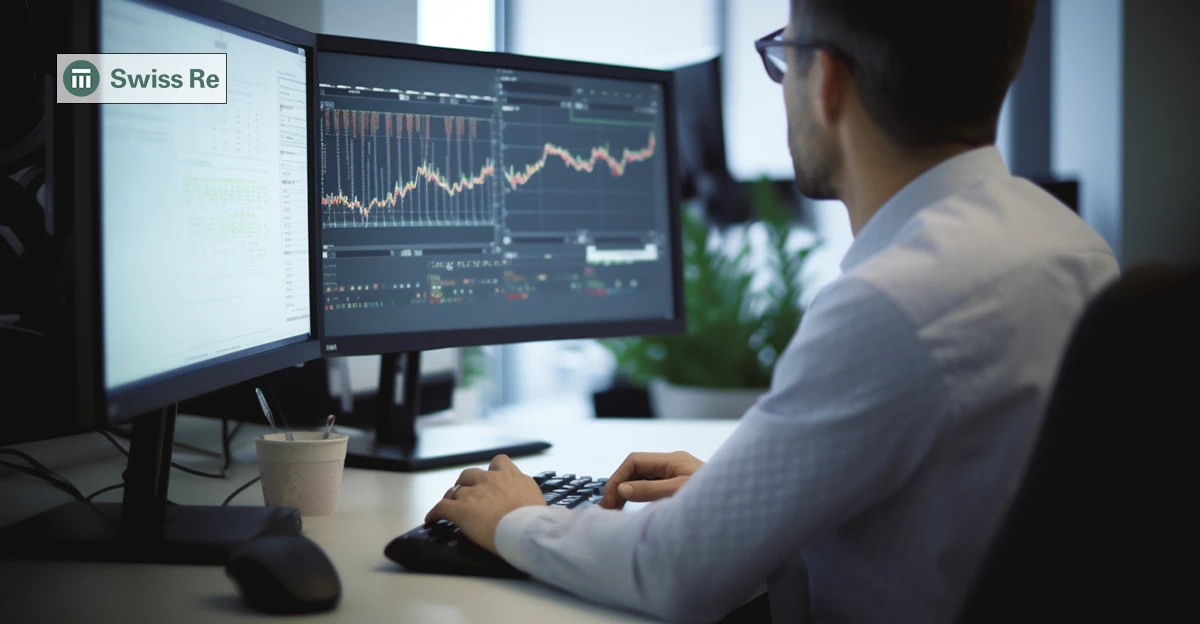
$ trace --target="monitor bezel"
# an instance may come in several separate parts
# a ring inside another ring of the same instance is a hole
[[[406,352],[445,348],[584,338],[603,338],[683,332],[686,328],[684,306],[679,174],[673,163],[677,162],[674,76],[671,72],[492,52],[469,51],[333,35],[317,34],[317,76],[323,53],[338,53],[399,59],[578,75],[591,77],[659,83],[662,87],[664,102],[664,142],[668,162],[669,232],[672,273],[673,314],[671,318],[651,318],[623,321],[514,326],[328,337],[325,333],[324,323],[325,313],[323,300],[317,305],[318,327],[322,354],[329,357]],[[317,215],[318,244],[316,248],[320,252],[321,219],[318,200],[314,211]],[[319,84],[313,98],[319,100]]]
[[[319,358],[317,293],[320,281],[316,210],[318,165],[315,161],[316,67],[316,38],[315,34],[221,1],[198,3],[185,0],[133,0],[151,6],[159,6],[211,19],[305,49],[307,61],[309,207],[309,260],[310,319],[308,339],[259,353],[182,372],[171,373],[109,392],[105,382],[101,211],[100,115],[98,106],[56,104],[59,115],[67,122],[63,128],[69,136],[55,135],[55,142],[63,147],[56,162],[66,160],[54,185],[55,195],[73,203],[76,244],[75,270],[77,407],[82,425],[89,428],[125,423],[140,415],[211,391]],[[100,2],[91,5],[90,33],[86,33],[87,50],[99,50]]]

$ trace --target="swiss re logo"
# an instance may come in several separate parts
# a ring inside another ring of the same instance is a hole
[[[115,53],[111,54],[56,54],[56,71],[61,81],[55,86],[57,104],[226,104],[228,100],[228,56],[223,53]]]
[[[99,86],[99,72],[95,65],[86,60],[77,60],[67,66],[62,77],[64,88],[72,95],[78,97],[85,97],[92,94]]]

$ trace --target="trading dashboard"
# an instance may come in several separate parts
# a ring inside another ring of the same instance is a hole
[[[320,196],[324,323],[326,337],[674,318],[668,170],[664,152],[665,102],[660,84],[327,52],[319,57]]]

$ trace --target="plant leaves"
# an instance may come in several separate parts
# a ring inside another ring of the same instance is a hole
[[[707,222],[695,211],[682,212],[682,252],[685,278],[684,305],[688,322],[685,334],[609,339],[601,343],[616,356],[618,370],[639,386],[659,377],[674,384],[720,388],[767,388],[773,366],[790,341],[804,314],[800,304],[804,289],[798,281],[805,263],[820,241],[788,253],[788,243],[793,232],[793,212],[765,178],[752,185],[750,196],[759,222],[766,231],[767,254],[757,271],[750,263],[753,254],[752,237],[742,235],[739,248],[733,251],[709,248],[713,233]],[[770,272],[768,284],[756,293],[751,288],[762,271]]]

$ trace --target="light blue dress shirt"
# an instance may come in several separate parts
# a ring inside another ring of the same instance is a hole
[[[1117,263],[1105,242],[1075,214],[1031,182],[1011,176],[995,147],[967,151],[930,169],[896,193],[864,227],[842,261],[843,275],[817,295],[776,368],[769,392],[747,413],[732,436],[676,495],[632,513],[601,509],[523,508],[506,515],[496,532],[497,548],[503,557],[535,578],[598,601],[671,620],[708,621],[718,619],[768,585],[774,621],[861,622],[951,622],[1023,473],[1069,333],[1088,300],[1118,275]]]

